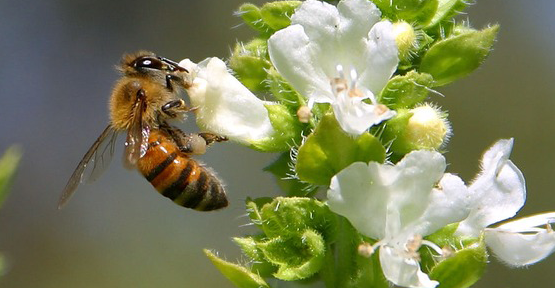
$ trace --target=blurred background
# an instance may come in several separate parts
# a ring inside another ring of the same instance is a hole
[[[229,260],[241,259],[239,249],[232,244],[231,237],[249,233],[243,202],[247,196],[277,196],[278,190],[272,176],[260,170],[277,155],[258,153],[232,143],[214,145],[202,160],[212,166],[227,183],[231,204],[229,208],[219,212],[202,213],[178,207],[156,193],[149,183],[136,173],[124,170],[117,155],[109,169],[97,182],[83,186],[65,209],[58,211],[56,207],[59,194],[79,160],[108,123],[106,104],[113,84],[118,75],[113,68],[123,53],[146,48],[171,59],[191,58],[195,63],[209,56],[227,57],[236,40],[248,40],[254,35],[232,12],[243,2],[238,0],[85,1],[81,0],[17,1],[0,0],[0,152],[15,143],[24,148],[24,156],[10,196],[0,212],[0,251],[6,258],[8,267],[0,280],[0,287],[233,287],[202,254],[202,248],[215,248]],[[528,200],[520,216],[555,210],[555,192],[551,180],[555,179],[555,94],[555,78],[551,72],[555,64],[554,1],[482,1],[466,10],[474,28],[482,28],[491,23],[502,24],[494,51],[481,69],[470,76],[440,90],[446,97],[432,95],[431,99],[449,111],[455,134],[448,146],[449,169],[469,182],[478,170],[478,161],[482,152],[498,138],[516,137],[512,158],[527,178]],[[552,257],[527,269],[512,270],[500,264],[492,257],[484,278],[475,287],[550,287],[555,261]],[[185,127],[185,131],[196,131],[192,119]],[[282,282],[274,287],[286,287]],[[251,1],[259,5],[265,1]]]

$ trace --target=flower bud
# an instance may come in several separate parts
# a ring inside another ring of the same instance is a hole
[[[410,110],[413,115],[409,120],[406,132],[406,139],[415,144],[421,149],[433,149],[437,150],[445,141],[450,136],[451,130],[450,123],[447,121],[445,113],[441,111],[437,108],[429,104],[425,104]]]
[[[400,21],[393,24],[393,32],[395,36],[395,40],[398,47],[399,53],[399,58],[403,59],[409,56],[411,51],[417,47],[417,35],[413,27],[405,21]]]
[[[392,141],[391,149],[395,154],[402,155],[409,153],[410,151],[423,149],[430,150],[438,150],[447,140],[451,133],[451,128],[449,123],[446,118],[446,114],[437,108],[429,104],[425,104],[409,110],[403,109],[398,111],[398,116],[388,121],[388,125],[383,133],[386,140]]]

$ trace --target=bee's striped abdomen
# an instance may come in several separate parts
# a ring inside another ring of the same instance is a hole
[[[228,203],[226,195],[223,186],[214,173],[194,160],[184,153],[180,151],[173,141],[169,140],[166,135],[159,131],[152,131],[149,140],[149,147],[145,155],[139,159],[137,166],[139,170],[145,177],[161,194],[170,199],[179,205],[197,210],[204,211],[214,210],[226,207]]]

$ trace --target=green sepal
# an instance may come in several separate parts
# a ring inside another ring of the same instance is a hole
[[[275,131],[271,137],[251,142],[251,147],[264,152],[281,152],[290,150],[290,148],[295,146],[302,141],[302,132],[306,124],[300,122],[297,117],[296,113],[284,105],[280,104],[265,104],[271,124]]]
[[[241,5],[235,14],[242,18],[245,23],[255,30],[268,37],[275,31],[269,27],[262,19],[262,14],[260,10],[256,5],[250,3],[246,3]]]
[[[229,60],[229,67],[235,72],[235,76],[250,90],[255,92],[258,91],[265,91],[266,89],[265,79],[267,78],[267,69],[271,67],[271,63],[267,58],[267,43],[264,39],[256,38],[247,43],[237,43],[233,53]]]
[[[270,197],[262,197],[254,199],[247,197],[246,202],[246,209],[248,213],[248,215],[252,222],[256,225],[261,229],[262,229],[263,221],[263,217],[261,213],[260,208],[267,204],[271,203],[274,199]]]
[[[437,263],[437,254],[429,249],[421,249],[421,263],[424,272],[429,274],[430,278],[440,282],[439,288],[464,288],[469,287],[478,281],[484,273],[485,267],[488,261],[488,255],[483,237],[477,238],[472,238],[455,235],[455,232],[458,226],[458,223],[448,225],[425,238],[441,247],[449,247],[454,251],[451,256]]]
[[[19,164],[22,154],[21,150],[18,146],[13,146],[8,148],[0,160],[0,207],[7,197],[8,193]]]
[[[431,75],[424,73],[419,73],[413,70],[404,75],[399,75],[392,78],[387,84],[381,93],[379,102],[394,110],[405,108],[411,108],[425,100],[429,93],[429,87],[431,87],[433,83],[433,79]]]
[[[240,244],[247,255],[259,262],[268,264],[264,273],[271,271],[272,265],[278,269],[273,273],[274,277],[284,280],[296,280],[305,279],[319,272],[324,262],[326,249],[326,243],[332,241],[335,236],[336,217],[325,204],[315,199],[295,197],[278,197],[269,203],[267,198],[248,201],[247,208],[252,221],[263,231],[264,235],[242,240]]]
[[[267,171],[273,174],[276,178],[277,183],[283,192],[284,191],[287,196],[294,196],[309,197],[313,195],[317,190],[317,186],[312,185],[308,183],[305,183],[296,178],[292,169],[293,165],[291,159],[290,152],[284,152],[271,164],[264,168],[264,171]]]
[[[463,77],[469,74],[481,65],[489,53],[492,47],[499,28],[500,26],[496,25],[480,31],[473,31],[464,33],[439,41],[432,45],[423,58],[420,65],[420,72],[429,73],[434,79],[434,86],[441,86]]]
[[[469,2],[465,0],[438,0],[438,7],[435,14],[429,24],[428,22],[427,28],[433,27],[441,23],[441,22],[445,22],[450,20],[459,13],[460,13],[465,9]]]
[[[397,115],[393,118],[388,120],[387,125],[384,130],[382,136],[384,143],[391,143],[389,150],[393,153],[392,158],[396,163],[397,158],[400,159],[406,154],[414,150],[422,148],[417,145],[411,141],[407,140],[406,133],[407,126],[411,117],[412,117],[413,113],[406,109],[397,109]]]
[[[404,20],[410,23],[420,24],[418,26],[424,26],[428,24],[436,14],[438,7],[438,0],[375,0],[373,1],[384,15],[393,20]]]
[[[295,11],[295,9],[303,2],[299,1],[277,1],[264,4],[260,10],[262,19],[265,23],[275,31],[282,29],[290,25],[291,21],[290,19]]]
[[[272,238],[265,242],[258,245],[259,249],[264,253],[266,259],[271,263],[278,266],[278,270],[274,273],[274,277],[282,280],[291,281],[305,279],[314,275],[321,269],[324,263],[325,249],[325,241],[321,234],[311,229],[306,229],[301,233],[287,237],[280,236]]]
[[[286,80],[278,73],[276,69],[272,67],[267,72],[267,78],[266,82],[268,86],[269,90],[274,96],[278,100],[284,105],[296,110],[301,106],[306,104],[304,97],[294,90]]]
[[[242,288],[271,288],[262,277],[257,274],[252,272],[248,268],[234,263],[228,262],[218,257],[208,249],[203,250],[206,255],[221,273],[227,278],[236,286]]]
[[[327,113],[320,121],[314,132],[308,136],[304,143],[299,149],[295,169],[300,179],[306,182],[319,185],[328,185],[332,177],[349,165],[355,162],[365,162],[376,161],[382,163],[385,159],[385,149],[377,138],[367,132],[357,137],[353,137],[342,130],[332,113]]]
[[[233,240],[241,249],[245,255],[251,259],[253,264],[251,265],[250,270],[254,272],[263,277],[269,277],[273,275],[277,271],[277,267],[273,265],[267,261],[264,254],[262,250],[258,248],[258,242],[263,241],[262,236],[250,236],[252,237],[233,238]]]
[[[298,236],[306,229],[311,229],[317,231],[322,234],[324,238],[329,239],[333,237],[336,218],[334,215],[324,203],[314,199],[302,197],[277,197],[270,203],[266,204],[259,209],[261,223],[261,227],[267,238]]]

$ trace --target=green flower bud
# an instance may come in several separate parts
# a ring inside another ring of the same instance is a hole
[[[233,53],[229,60],[229,67],[234,70],[237,77],[241,82],[244,85],[252,91],[265,91],[267,87],[263,81],[267,78],[267,74],[266,70],[271,67],[271,63],[267,59],[267,48],[266,41],[262,39],[257,38],[245,44],[241,43],[237,43]]]
[[[397,75],[390,80],[382,91],[379,100],[379,102],[395,110],[403,108],[411,108],[420,103],[427,98],[430,90],[428,87],[431,87],[433,82],[431,75],[424,73],[418,73],[413,70],[403,75]]]
[[[413,115],[409,120],[407,127],[406,136],[408,141],[415,143],[422,149],[432,149],[437,150],[449,137],[451,133],[451,129],[450,124],[446,118],[446,114],[442,112],[437,108],[428,104],[409,110]]]
[[[242,18],[244,22],[252,28],[258,31],[262,34],[269,35],[274,31],[262,20],[262,15],[260,9],[255,5],[250,3],[246,3],[241,5],[235,14]]]
[[[264,5],[262,7],[260,10],[263,21],[274,30],[276,31],[286,27],[290,25],[291,21],[290,19],[295,10],[302,2],[300,1],[274,1],[276,2],[271,2]]]
[[[395,40],[399,51],[399,56],[401,60],[406,59],[410,57],[410,52],[414,51],[418,46],[417,34],[414,29],[411,25],[404,21],[399,21],[393,24],[393,32],[395,36]]]
[[[446,114],[430,104],[426,104],[409,110],[404,109],[398,110],[398,115],[389,121],[384,134],[385,139],[392,141],[391,149],[395,154],[402,155],[409,153],[410,151],[423,149],[430,150],[438,150],[449,137],[451,133],[450,125],[446,118]]]

